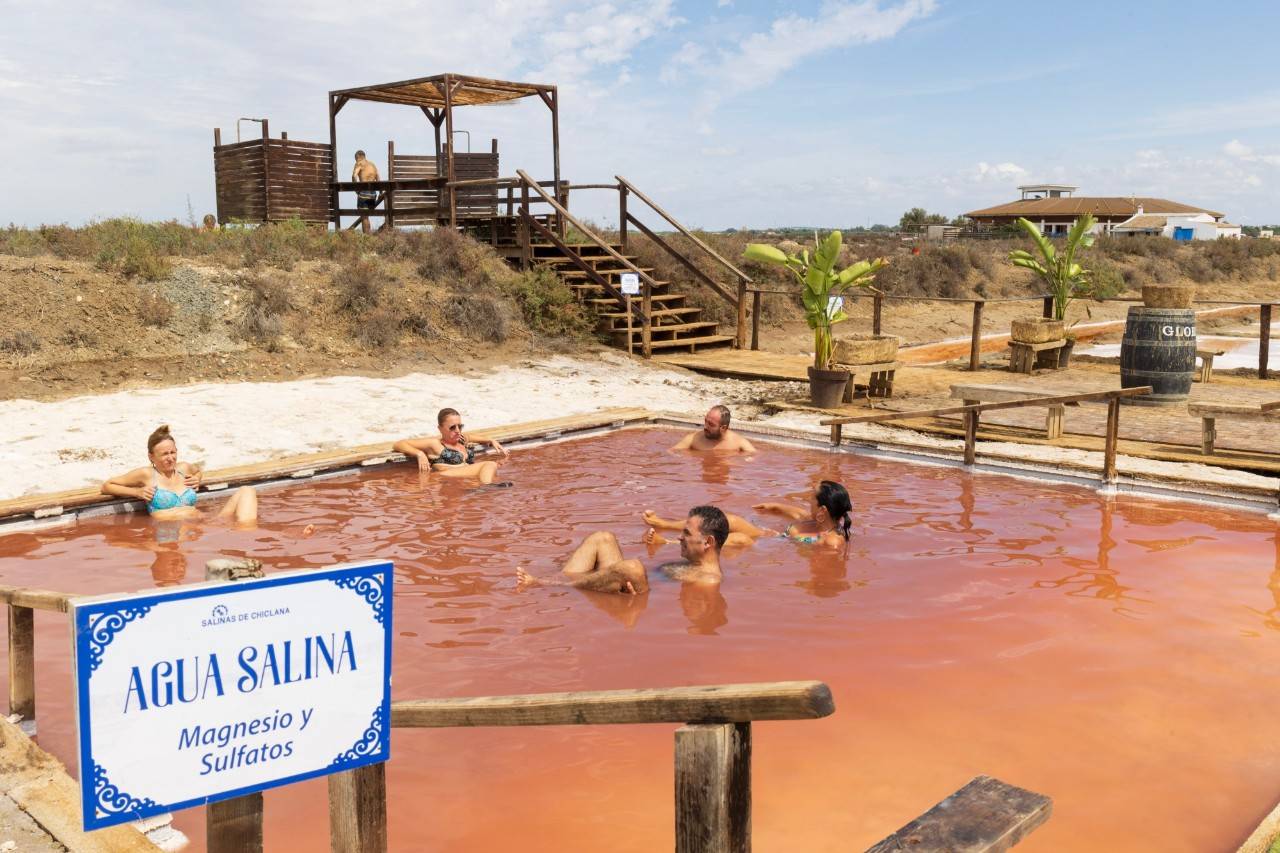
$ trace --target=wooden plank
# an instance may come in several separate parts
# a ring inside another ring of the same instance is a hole
[[[29,609],[36,609],[57,612],[67,612],[69,608],[69,601],[73,596],[66,593],[47,590],[7,586],[0,586],[0,600],[11,606]]]
[[[1264,380],[1268,378],[1269,349],[1272,311],[1272,304],[1261,304],[1260,309],[1260,328],[1258,377]]]
[[[904,418],[923,418],[950,415],[961,415],[968,411],[976,410],[981,412],[1024,407],[1034,405],[1046,405],[1082,402],[1097,402],[1116,398],[1137,396],[1151,393],[1150,385],[1132,388],[1101,392],[1093,392],[1069,395],[1049,396],[1034,399],[992,403],[984,403],[977,406],[953,406],[920,411],[886,412],[868,415],[819,420],[820,425],[829,425],[833,423],[864,423],[897,420]]]
[[[1191,402],[1187,404],[1188,413],[1194,416],[1213,416],[1225,419],[1244,420],[1280,420],[1280,401],[1256,405],[1247,405],[1223,403]]]
[[[392,727],[455,727],[720,722],[748,722],[756,720],[812,719],[827,716],[835,710],[828,686],[815,681],[767,683],[538,694],[486,697],[413,700],[392,702]]]
[[[973,314],[971,324],[971,338],[969,371],[978,371],[980,367],[981,333],[984,304],[983,300],[975,300],[973,306]]]
[[[387,853],[387,816],[385,763],[377,763],[328,776],[330,828],[330,846],[332,853]]]
[[[751,723],[688,725],[676,730],[675,737],[675,849],[678,853],[749,853],[751,844]]]
[[[741,271],[686,228],[631,183],[621,176],[616,176],[619,186],[624,186],[633,194],[665,219],[683,235],[725,267],[739,279],[750,282],[751,278]]]
[[[209,853],[260,853],[263,849],[263,793],[258,792],[207,804],[206,809],[206,848]]]
[[[1103,482],[1108,484],[1116,482],[1116,459],[1121,402],[1119,398],[1113,398],[1108,401],[1108,413],[1106,426],[1103,475]]]
[[[1052,800],[1047,796],[1017,787],[988,776],[978,776],[925,813],[868,849],[868,853],[1000,853],[1016,845],[1049,818],[1052,812]]]
[[[30,608],[10,604],[8,610],[9,715],[18,715],[25,720],[35,721],[35,702],[34,611]]]
[[[969,409],[964,414],[964,465],[973,465],[976,460],[976,446],[979,417],[979,412],[975,409]]]
[[[1044,390],[1028,389],[1000,385],[978,384],[952,384],[950,388],[950,398],[955,399],[963,399],[976,400],[983,402],[1001,402],[1044,398]]]

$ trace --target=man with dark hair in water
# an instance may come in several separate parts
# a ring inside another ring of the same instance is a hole
[[[703,429],[689,434],[671,449],[676,450],[713,451],[735,453],[754,453],[755,449],[748,440],[729,428],[731,417],[730,409],[723,405],[716,405],[709,410],[704,418]]]
[[[559,578],[537,578],[521,568],[516,569],[519,587],[533,585],[569,586],[586,590],[634,595],[648,592],[649,586],[646,569],[639,560],[625,558],[615,535],[606,531],[598,531],[589,535],[563,565]],[[674,580],[701,586],[718,586],[722,579],[718,556],[729,535],[729,526],[725,514],[715,506],[696,506],[689,511],[679,538],[682,560],[661,564],[658,569]]]

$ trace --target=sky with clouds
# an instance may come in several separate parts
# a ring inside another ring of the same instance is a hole
[[[1032,4],[991,0],[805,0],[784,3],[741,0],[530,0],[334,3],[323,0],[29,3],[0,0],[0,157],[10,166],[0,201],[0,223],[77,223],[115,215],[181,220],[213,210],[212,127],[233,141],[239,116],[269,117],[273,134],[326,142],[328,90],[448,72],[559,85],[563,173],[568,180],[596,184],[621,173],[689,225],[710,228],[889,223],[913,205],[950,215],[1016,198],[1016,184],[1044,180],[1079,184],[1081,194],[1158,196],[1219,209],[1241,224],[1280,222],[1280,78],[1274,62],[1280,15],[1273,3],[1238,0],[1212,7],[1182,0]],[[550,114],[538,100],[459,110],[455,119],[478,151],[497,136],[505,175],[520,169],[550,177]],[[389,138],[400,152],[430,152],[432,127],[412,108],[353,102],[339,116],[340,162],[361,146],[382,166]],[[616,219],[616,196],[582,190],[572,207],[602,223]]]

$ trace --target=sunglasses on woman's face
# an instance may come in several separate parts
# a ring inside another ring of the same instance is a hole
[[[447,431],[461,431],[465,428],[463,424],[457,424],[446,427]]]

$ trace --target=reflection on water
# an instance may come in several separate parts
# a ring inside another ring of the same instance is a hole
[[[403,698],[818,678],[831,684],[839,711],[828,721],[763,726],[754,764],[755,836],[760,849],[822,851],[867,846],[977,773],[997,774],[1054,796],[1056,817],[1025,844],[1026,850],[1204,850],[1247,833],[1250,816],[1271,808],[1280,753],[1266,710],[1280,702],[1280,548],[1273,522],[1232,512],[1127,499],[1106,502],[1087,490],[768,445],[753,459],[668,453],[675,432],[647,429],[515,452],[502,474],[516,485],[499,491],[428,477],[405,465],[262,492],[258,530],[211,525],[162,528],[144,517],[104,516],[68,528],[0,537],[0,582],[93,594],[200,581],[208,558],[252,554],[274,572],[377,557],[396,563],[394,695]],[[388,786],[393,849],[647,850],[670,848],[670,730],[563,727],[541,731],[396,733]],[[564,589],[515,590],[515,568],[551,575],[587,533],[606,528],[652,569],[671,554],[645,554],[641,509],[675,512],[708,502],[768,526],[751,504],[773,499],[803,504],[821,478],[844,482],[854,502],[854,536],[846,555],[771,538],[722,559],[726,582],[713,591],[659,580],[645,596],[618,596]],[[75,762],[65,622],[37,617],[42,742],[62,759]],[[296,786],[268,793],[267,832],[272,850],[324,849],[324,786]],[[177,820],[201,849],[200,813],[184,811]],[[421,821],[423,801],[449,821]],[[1201,779],[1214,779],[1215,799],[1204,801]]]

